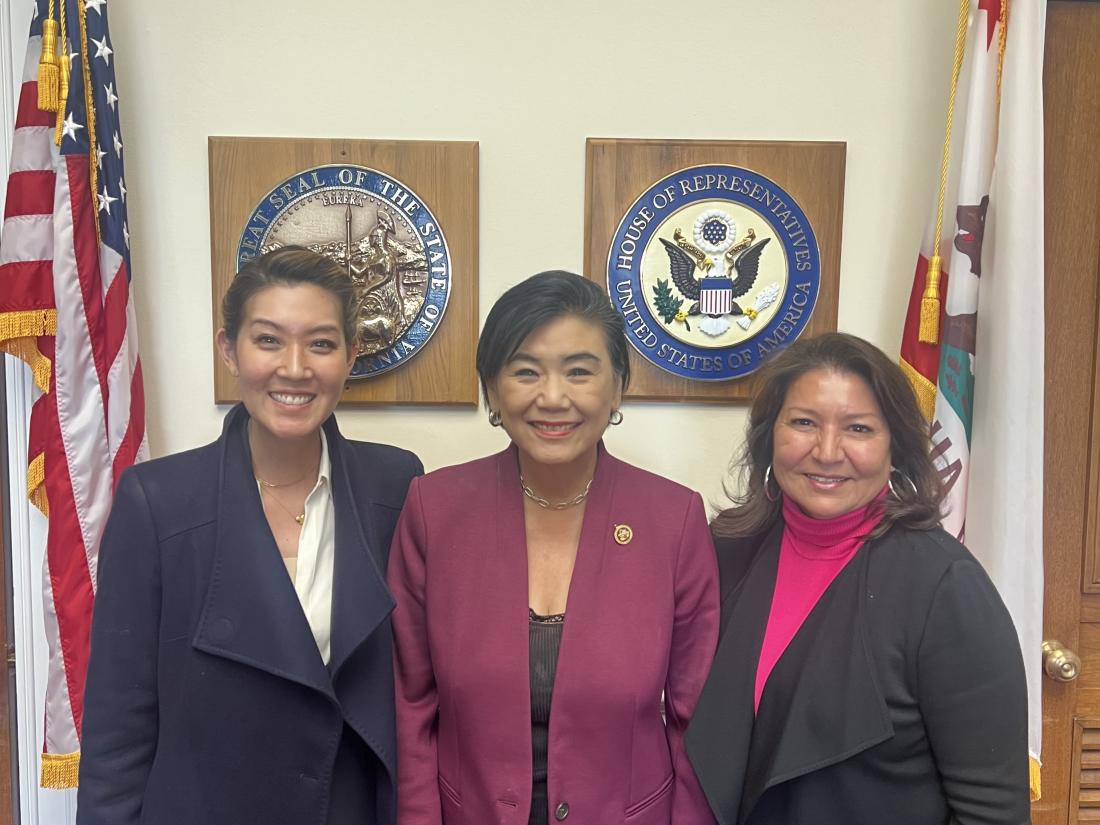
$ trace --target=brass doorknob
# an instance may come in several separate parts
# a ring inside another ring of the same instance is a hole
[[[1049,677],[1056,681],[1065,682],[1073,681],[1078,677],[1081,667],[1081,660],[1074,652],[1063,646],[1059,640],[1047,640],[1042,643],[1043,661],[1044,670]]]

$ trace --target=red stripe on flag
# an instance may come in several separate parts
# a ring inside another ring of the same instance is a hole
[[[50,508],[50,514],[46,553],[69,696],[77,731],[81,725],[93,603],[93,588],[73,493],[71,473],[63,443],[56,401],[56,369],[51,376],[50,393],[42,398],[48,401],[39,420],[45,430],[41,437],[45,442],[46,487]],[[40,440],[32,435],[31,443]]]
[[[144,438],[144,403],[143,380],[140,360],[136,363],[131,382],[131,387],[129,419],[126,432],[114,459],[113,466],[113,486],[117,487],[118,482],[122,472],[135,462],[137,453]]]
[[[4,218],[33,215],[48,215],[53,213],[55,176],[54,171],[28,170],[13,173],[9,176]]]
[[[54,127],[56,123],[56,113],[39,110],[37,103],[38,91],[36,81],[23,82],[20,92],[16,121],[16,129],[27,127]]]
[[[125,339],[127,331],[127,308],[129,297],[129,286],[124,262],[115,274],[104,301],[103,310],[103,326],[102,333],[105,364],[113,364]]]
[[[109,393],[106,378],[110,364],[105,357],[102,332],[103,318],[102,284],[99,264],[98,241],[95,226],[95,206],[91,200],[87,157],[82,155],[71,155],[65,157],[68,174],[73,225],[73,246],[77,272],[83,298],[84,313],[92,347],[92,354],[105,407]]]
[[[0,313],[53,309],[55,305],[51,261],[28,261],[26,262],[11,262],[0,267]]]
[[[933,385],[937,383],[939,367],[939,345],[919,342],[920,306],[924,290],[928,263],[928,259],[924,255],[919,255],[903,330],[900,356],[913,367]],[[941,297],[939,329],[944,330],[944,324],[948,277],[947,269],[942,269],[939,285],[939,293]]]

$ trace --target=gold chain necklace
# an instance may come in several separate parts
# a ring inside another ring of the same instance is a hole
[[[585,501],[589,494],[593,479],[589,479],[582,492],[571,499],[560,502],[552,502],[534,492],[521,474],[520,478],[521,488],[524,496],[531,500],[540,507],[551,510],[563,510],[577,505]]]
[[[279,500],[273,493],[269,493],[268,497],[277,504],[280,508],[294,519],[299,526],[304,525],[305,513],[296,515]],[[274,489],[280,487],[290,486],[303,480],[307,476],[304,476],[295,482],[288,482],[281,484],[272,484],[258,477],[256,479],[260,486],[261,495],[265,489]]]

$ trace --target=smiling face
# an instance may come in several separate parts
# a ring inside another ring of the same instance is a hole
[[[552,472],[568,483],[590,474],[595,465],[596,445],[607,427],[610,413],[621,404],[621,382],[612,365],[602,330],[597,325],[574,316],[564,316],[547,322],[529,334],[488,387],[489,407],[500,412],[503,426],[519,450],[520,467],[528,475]]]
[[[773,428],[772,473],[779,486],[806,514],[819,519],[832,518],[855,510],[871,502],[887,484],[891,465],[891,438],[888,425],[868,384],[858,375],[817,368],[805,373],[791,384]]]
[[[246,303],[236,339],[230,340],[224,329],[218,331],[217,342],[222,359],[237,378],[241,398],[251,417],[255,435],[285,440],[313,437],[335,408],[354,360],[354,351],[344,339],[339,301],[322,287],[306,283],[292,286],[280,285],[269,286],[253,294]]]

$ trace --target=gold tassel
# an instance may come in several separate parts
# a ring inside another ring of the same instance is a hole
[[[939,318],[941,305],[939,287],[941,267],[941,260],[939,255],[933,255],[929,261],[927,270],[925,287],[921,301],[920,321],[918,335],[918,339],[921,343],[934,344],[939,343]]]
[[[56,112],[59,107],[59,68],[57,52],[57,42],[59,27],[57,20],[50,18],[43,21],[42,40],[42,51],[38,68],[38,108],[43,111]]]
[[[54,142],[57,146],[61,145],[69,89],[70,73],[70,63],[67,57],[63,55],[59,62],[59,105],[57,111]]]

